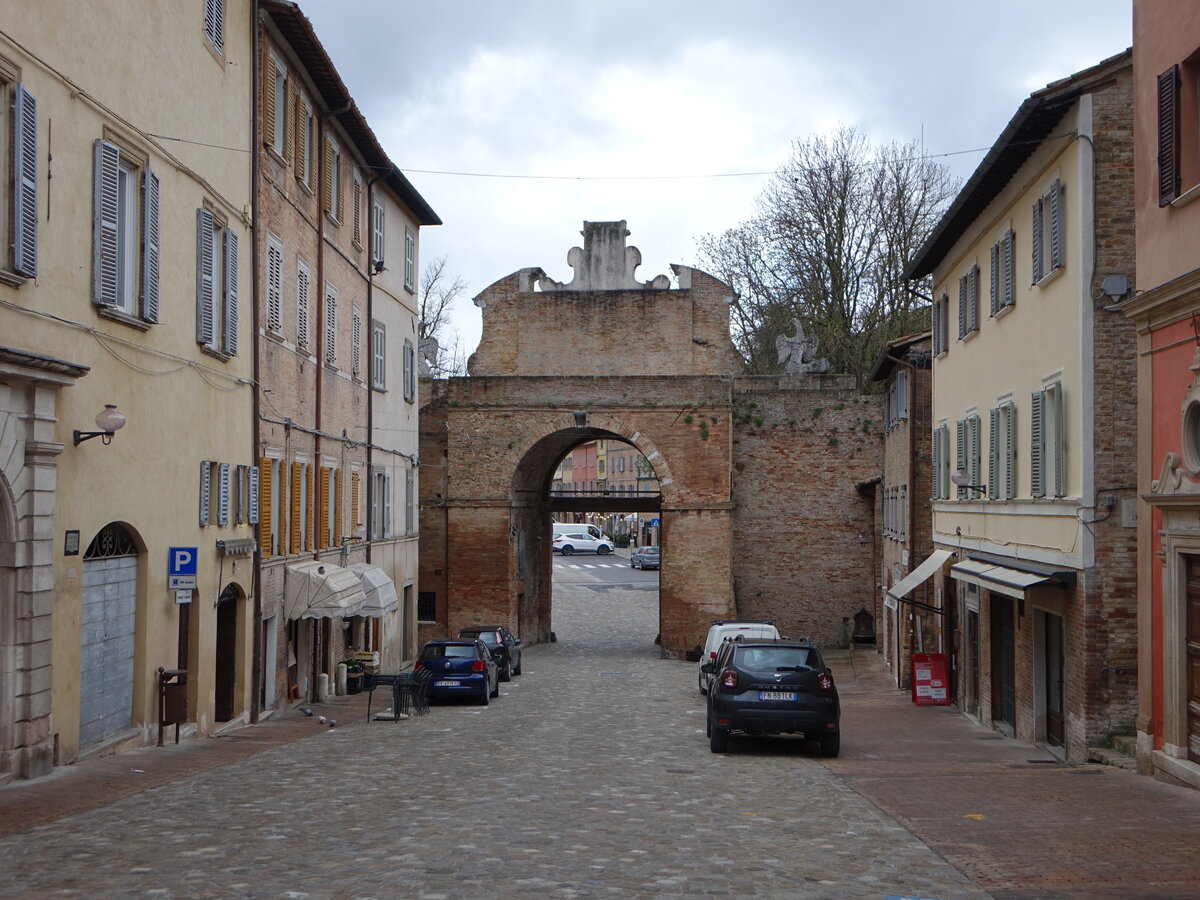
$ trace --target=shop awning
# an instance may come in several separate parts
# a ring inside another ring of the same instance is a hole
[[[1051,575],[1023,571],[978,560],[967,560],[951,566],[951,576],[957,580],[976,585],[994,592],[1021,599],[1030,587],[1053,580]]]
[[[356,615],[372,618],[380,618],[396,609],[398,605],[398,598],[394,582],[383,569],[370,563],[359,562],[350,564],[349,569],[359,576],[362,588],[365,594],[365,603]]]
[[[346,568],[315,560],[287,566],[285,581],[284,597],[286,618],[290,620],[308,618],[346,618],[358,615],[366,599],[361,580],[358,575]]]
[[[948,558],[953,555],[953,551],[940,549],[932,552],[920,565],[887,591],[888,595],[899,600],[904,597],[938,571]]]

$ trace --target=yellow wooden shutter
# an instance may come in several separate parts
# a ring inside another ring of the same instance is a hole
[[[356,177],[353,181],[353,216],[352,237],[355,244],[361,245],[362,241],[361,213],[362,201],[362,184]]]
[[[295,156],[295,169],[297,178],[307,185],[311,185],[311,175],[306,164],[306,129],[307,123],[306,106],[302,96],[296,94],[294,98],[293,133],[293,141]]]
[[[259,538],[260,548],[264,556],[273,556],[275,551],[272,542],[272,512],[273,506],[272,461],[267,458],[261,458],[259,462]]]
[[[326,139],[323,153],[325,178],[323,203],[324,211],[328,213],[333,211],[333,180],[337,174],[332,170],[333,164],[333,150],[331,141]]]
[[[360,473],[354,470],[351,477],[351,522],[352,528],[356,533],[358,528],[361,523],[360,512]]]
[[[334,476],[335,480],[335,492],[334,523],[333,546],[340,544],[343,533],[343,514],[342,512],[344,504],[343,493],[343,470],[337,469]]]
[[[283,151],[285,160],[291,163],[294,157],[295,141],[294,142],[295,130],[294,124],[287,121],[287,117],[294,114],[294,91],[292,87],[292,81],[289,77],[285,82],[285,97],[281,105],[285,118],[284,129],[284,144]]]
[[[263,143],[268,147],[273,146],[275,133],[276,119],[276,69],[274,58],[268,52],[265,56],[263,71]]]
[[[327,467],[321,467],[320,472],[318,527],[321,539],[320,547],[328,547],[332,545],[329,539],[329,527],[330,479],[331,469]]]
[[[302,521],[301,498],[301,493],[303,474],[303,464],[294,461],[291,468],[290,548],[290,552],[297,553],[304,549],[301,545],[301,525]]]
[[[333,176],[336,180],[337,188],[337,205],[335,217],[338,222],[344,222],[344,190],[343,169],[342,162],[343,156],[340,152],[337,157],[333,172]]]

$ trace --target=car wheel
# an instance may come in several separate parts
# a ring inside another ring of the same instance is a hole
[[[710,726],[709,732],[710,746],[710,750],[714,753],[724,753],[727,749],[729,734],[729,730]]]
[[[606,555],[612,552],[612,548],[605,545],[600,545],[597,549],[597,555]]]
[[[500,693],[499,686],[499,678],[496,684],[496,686],[490,695],[493,698],[498,698]]]
[[[498,680],[500,682],[507,682],[511,681],[511,672],[509,667],[505,666],[500,672]]]
[[[703,673],[698,673],[698,684],[699,692],[703,695],[707,695],[708,691],[707,687]]]
[[[489,693],[489,687],[485,681],[485,685],[478,699],[478,704],[484,706],[489,705],[490,696]]]
[[[839,756],[840,746],[840,733],[824,735],[819,738],[820,749],[822,756],[831,758]]]
[[[559,550],[563,556],[568,556],[574,554],[574,548],[570,545],[565,545]]]
[[[520,676],[522,671],[521,667],[520,656],[518,659],[516,666],[512,670],[512,675],[516,676]]]

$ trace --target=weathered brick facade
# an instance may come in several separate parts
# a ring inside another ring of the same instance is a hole
[[[857,536],[870,528],[872,510],[855,494],[854,485],[877,471],[876,402],[858,396],[848,378],[809,375],[759,379],[736,377],[740,362],[729,338],[728,287],[700,271],[675,266],[678,287],[668,291],[663,278],[642,286],[631,279],[638,251],[624,248],[624,222],[585,225],[585,250],[571,253],[578,280],[566,288],[527,268],[495,283],[475,300],[484,312],[483,340],[468,365],[471,376],[428,385],[422,421],[422,589],[435,594],[437,619],[421,622],[422,639],[482,620],[505,622],[528,640],[546,640],[552,632],[549,483],[558,462],[574,445],[599,438],[625,441],[644,454],[658,477],[664,554],[660,576],[660,636],[664,651],[679,656],[700,644],[711,620],[737,614],[776,617],[784,631],[828,643],[842,639],[842,621],[871,599],[871,571]],[[588,266],[601,244],[617,245],[609,285]]]

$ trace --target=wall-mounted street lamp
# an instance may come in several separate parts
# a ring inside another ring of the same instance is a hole
[[[82,442],[100,436],[104,445],[110,444],[114,433],[125,425],[126,417],[118,411],[114,404],[107,404],[95,420],[96,426],[101,430],[92,432],[85,432],[78,430],[74,430],[73,435],[74,442],[76,446]]]
[[[981,494],[985,494],[988,490],[986,484],[978,485],[974,484],[970,484],[970,477],[968,473],[963,470],[957,470],[951,476],[951,481],[955,486],[969,490],[973,490]]]

